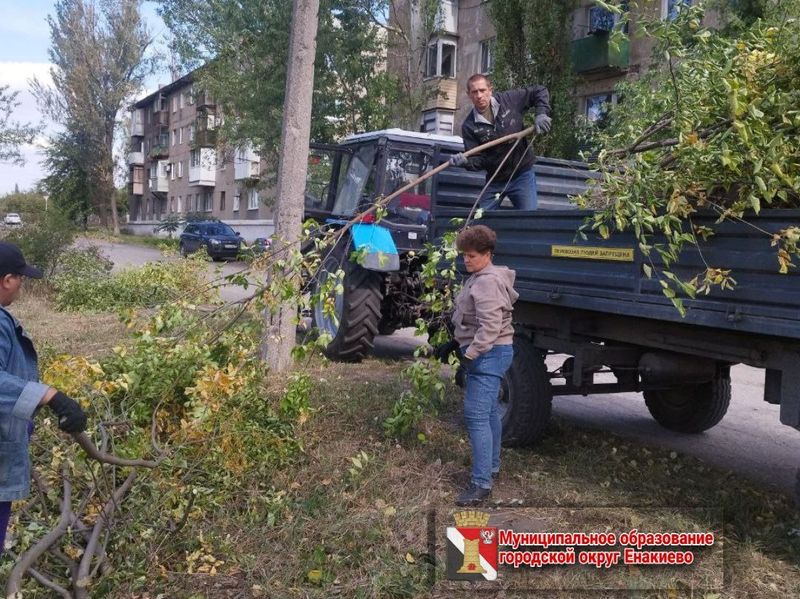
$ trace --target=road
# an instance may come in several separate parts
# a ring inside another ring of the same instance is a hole
[[[701,435],[683,435],[663,429],[650,417],[641,394],[633,393],[598,395],[586,397],[564,396],[554,398],[554,414],[576,425],[605,430],[649,444],[668,448],[695,456],[711,464],[733,471],[761,484],[789,493],[794,491],[797,470],[800,466],[800,432],[779,423],[779,407],[763,402],[764,374],[762,370],[739,365],[732,369],[732,401],[727,415],[719,425]],[[152,248],[120,243],[95,242],[117,267],[141,264],[146,261],[162,259],[160,252]],[[412,329],[404,329],[389,337],[380,337],[376,340],[375,355],[382,358],[407,359],[412,356],[414,348],[425,341],[413,336]],[[247,292],[238,287],[229,286],[221,290],[223,298],[229,301],[243,297]],[[222,268],[223,274],[232,274],[246,267],[240,263],[227,263]],[[560,365],[558,356],[549,356],[548,361],[551,370]]]

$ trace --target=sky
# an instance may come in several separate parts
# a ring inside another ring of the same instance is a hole
[[[36,124],[44,123],[51,132],[55,125],[44,120],[29,89],[29,80],[36,76],[40,81],[50,81],[48,49],[50,44],[49,27],[46,21],[48,15],[54,12],[55,0],[0,0],[0,85],[9,85],[11,89],[20,91],[17,99],[20,103],[13,115],[14,120]],[[45,174],[40,163],[42,159],[41,147],[46,141],[46,133],[24,149],[26,164],[22,167],[0,161],[0,196],[12,191],[17,184],[22,191],[32,188]],[[156,13],[154,2],[144,2],[143,13],[157,45],[162,46],[167,37],[167,29]],[[153,75],[146,85],[148,89],[156,90],[158,80],[164,80],[165,73]],[[143,89],[142,96],[148,93]]]

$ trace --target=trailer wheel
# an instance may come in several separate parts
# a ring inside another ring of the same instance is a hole
[[[328,332],[333,338],[323,352],[331,360],[345,362],[359,362],[371,351],[381,317],[381,274],[367,270],[347,259],[347,251],[336,249],[326,258],[317,276],[318,282],[324,282],[327,277],[333,276],[340,267],[344,272],[343,293],[336,295],[334,299],[335,319],[325,314],[321,301],[312,307],[313,323],[321,332]]]
[[[728,373],[716,376],[711,382],[668,389],[644,391],[644,395],[646,406],[655,420],[663,427],[678,432],[694,434],[710,429],[721,421],[729,406],[731,395],[730,377]]]
[[[512,364],[503,379],[499,401],[502,421],[502,442],[504,446],[511,447],[529,446],[536,443],[543,437],[550,418],[552,402],[552,388],[542,352],[535,348],[529,340],[517,335],[514,339],[514,355]]]

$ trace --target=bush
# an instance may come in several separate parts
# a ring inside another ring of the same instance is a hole
[[[75,228],[66,216],[57,210],[50,210],[29,221],[23,216],[23,226],[5,233],[3,240],[15,244],[22,250],[27,262],[41,268],[48,276],[52,274],[66,249],[72,244],[75,234]]]
[[[147,263],[140,267],[127,269],[111,274],[111,263],[94,246],[86,249],[72,250],[66,254],[53,280],[57,305],[61,310],[74,311],[110,311],[138,307],[152,306],[182,297],[197,302],[211,300],[214,293],[203,284],[202,262],[195,260]]]

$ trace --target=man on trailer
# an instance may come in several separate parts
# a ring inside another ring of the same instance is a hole
[[[524,113],[535,108],[535,128],[537,134],[548,133],[551,127],[549,92],[544,86],[536,85],[494,94],[490,80],[484,74],[474,74],[467,81],[467,92],[474,107],[462,124],[462,137],[467,151],[498,138],[524,130]],[[452,165],[474,171],[486,170],[487,182],[492,181],[479,199],[478,206],[486,211],[497,208],[505,195],[509,198],[516,209],[533,210],[537,208],[537,198],[535,176],[533,169],[534,156],[527,139],[520,139],[518,145],[509,153],[515,142],[498,145],[468,159],[462,152],[455,155],[449,160]]]

